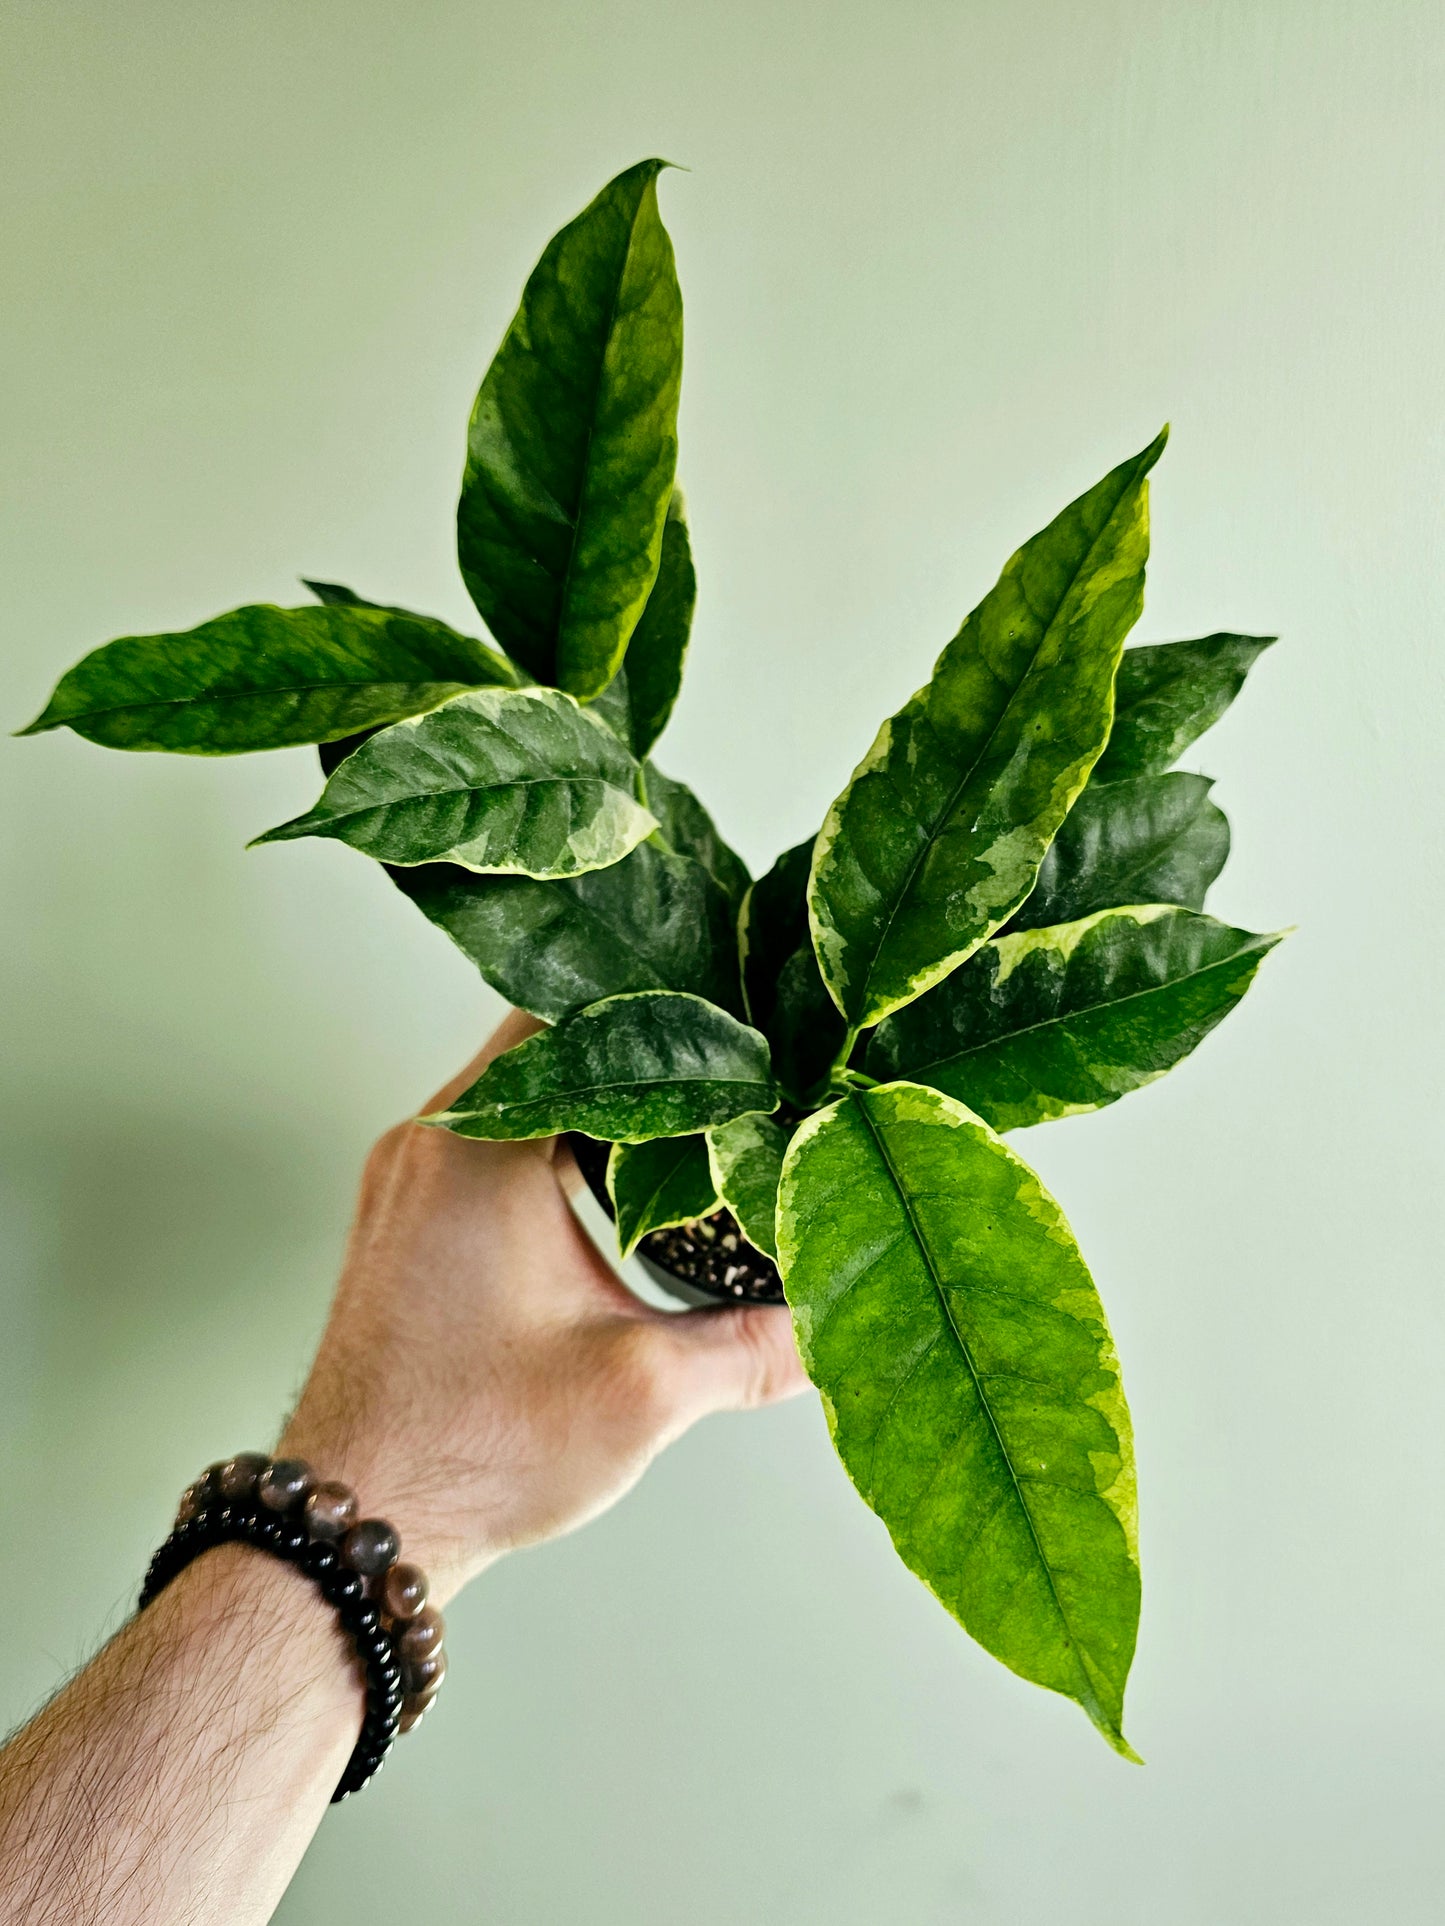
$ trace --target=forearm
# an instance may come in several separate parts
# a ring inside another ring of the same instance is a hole
[[[225,1545],[196,1560],[0,1753],[0,1926],[155,1926],[248,1926],[269,1920],[325,1811],[360,1729],[365,1697],[355,1650],[311,1582],[282,1562],[245,1547]]]

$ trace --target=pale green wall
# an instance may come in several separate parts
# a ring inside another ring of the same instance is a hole
[[[1442,140],[1445,23],[1432,0],[1124,0],[498,4],[9,0],[2,63],[4,723],[28,720],[62,667],[112,633],[184,625],[243,599],[288,599],[302,571],[462,618],[448,532],[469,397],[540,243],[614,169],[652,151],[689,164],[662,184],[689,310],[684,456],[703,586],[690,687],[665,749],[755,861],[802,835],[1017,540],[1169,417],[1145,639],[1231,626],[1285,636],[1203,757],[1237,830],[1219,907],[1250,926],[1301,925],[1240,1014],[1181,1073],[1102,1116],[1036,1132],[1026,1146],[1074,1219],[1114,1317],[1140,1436],[1147,1599],[1130,1725],[1148,1769],[1121,1765],[1074,1711],[992,1666],[892,1559],[806,1406],[696,1433],[605,1523],[497,1571],[455,1611],[453,1678],[436,1719],[364,1800],[328,1821],[282,1915],[310,1926],[422,1918],[546,1925],[1407,1926],[1440,1918],[1442,1652],[1440,1117]],[[332,845],[242,850],[316,788],[305,753],[231,763],[113,756],[64,735],[0,745],[4,822],[0,1570],[10,1572],[0,1720],[18,1719],[116,1619],[194,1466],[269,1432],[321,1319],[362,1147],[470,1051],[495,1002],[362,860]]]

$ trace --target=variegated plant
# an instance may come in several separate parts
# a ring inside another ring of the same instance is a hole
[[[613,1144],[608,1178],[622,1245],[728,1207],[757,1251],[775,1259],[841,1460],[906,1561],[977,1640],[1017,1672],[1076,1700],[1117,1750],[1139,1604],[1133,1445],[1117,1359],[1094,1283],[1059,1207],[1000,1133],[1101,1107],[1170,1070],[1238,1003],[1272,942],[1202,914],[1230,841],[1206,779],[1171,765],[1226,710],[1266,640],[1227,634],[1122,650],[1143,603],[1149,475],[1165,438],[1118,466],[1021,548],[939,657],[927,682],[882,728],[818,831],[754,883],[693,795],[649,760],[677,695],[696,593],[689,537],[675,475],[682,308],[650,160],[619,175],[545,250],[472,410],[458,521],[460,571],[501,652],[442,623],[315,583],[316,607],[246,606],[188,633],[125,638],[94,652],[63,678],[32,731],[65,726],[110,747],[218,754],[318,743],[330,776],[314,808],[259,840],[330,836],[375,857],[498,990],[550,1026],[502,1057],[436,1123],[481,1139],[578,1131]]]

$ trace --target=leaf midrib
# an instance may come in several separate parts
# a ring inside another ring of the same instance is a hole
[[[463,1118],[521,1109],[624,1090],[637,1091],[644,1095],[651,1090],[689,1084],[723,1087],[753,1088],[766,1091],[770,1086],[755,1077],[728,1077],[709,1074],[698,1074],[693,1076],[653,1077],[641,1083],[635,1079],[585,1085],[512,1100],[493,1099],[487,1110],[449,1111],[445,1115]],[[678,1134],[685,1135],[700,1134],[696,1129]]]
[[[1065,1634],[1071,1661],[1081,1684],[1080,1702],[1093,1713],[1103,1714],[1098,1697],[1082,1658],[1080,1644],[1059,1594],[1052,1567],[1044,1551],[1023,1486],[997,1422],[970,1349],[956,1321],[930,1249],[914,1211],[912,1199],[895,1168],[882,1135],[868,1111],[866,1099],[858,1099],[858,1105],[879,1156],[901,1202],[915,1245],[920,1252],[944,1316],[975,1388],[980,1409],[984,1412],[1029,1532],[1039,1563],[1046,1575],[1053,1604]]]
[[[396,810],[403,810],[413,803],[456,797],[482,797],[499,793],[545,786],[593,784],[612,791],[629,803],[643,809],[630,790],[605,775],[565,774],[509,779],[482,784],[410,791],[400,797],[362,804],[352,808],[329,812],[314,812],[304,820],[324,824],[348,823],[365,816],[380,815]]]
[[[1036,664],[1065,604],[1114,519],[1120,503],[1138,478],[1133,475],[1112,505],[1098,532],[1073,572],[1029,659],[1028,665],[999,713],[965,773],[951,793],[947,803],[931,825],[924,843],[912,860],[872,953],[864,983],[864,1007],[877,964],[902,905],[911,890],[919,869],[939,837],[939,825],[951,819],[961,796],[973,777]],[[1020,592],[1027,606],[1028,598],[1020,578]]]
[[[463,681],[454,676],[425,678],[394,676],[354,681],[338,680],[319,682],[290,683],[271,688],[251,689],[234,692],[210,689],[193,694],[167,697],[161,696],[130,702],[88,707],[53,719],[58,724],[104,716],[177,707],[198,707],[208,704],[238,705],[250,701],[272,701],[289,696],[338,690],[357,691],[390,687],[455,687],[466,690],[508,685]]]
[[[1008,1044],[1017,1038],[1057,1025],[1062,1025],[1100,1012],[1118,1009],[1136,1000],[1164,994],[1170,990],[1229,967],[1262,946],[1266,939],[1258,938],[1251,944],[1243,945],[1229,956],[1118,998],[1082,1006],[1063,1015],[1049,1016],[1004,1032],[988,1040],[922,1063],[918,1067],[918,1072],[950,1065],[972,1055]]]
[[[556,667],[560,678],[563,635],[568,616],[572,581],[588,493],[588,476],[592,446],[595,439],[605,378],[607,354],[620,305],[621,290],[626,277],[636,236],[637,224],[646,190],[644,186],[629,223],[627,244],[618,270],[608,311],[591,410],[582,450],[580,486],[572,520],[571,540],[559,589],[557,632],[554,643]]]

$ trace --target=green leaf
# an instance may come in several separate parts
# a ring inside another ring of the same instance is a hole
[[[1112,782],[1129,777],[1162,772],[1223,715],[1237,695],[1251,666],[1275,638],[1220,633],[1196,640],[1133,647],[1122,653],[1116,685],[1116,713],[1110,740],[1094,771],[1095,782]]]
[[[790,1100],[806,1109],[822,1094],[832,1065],[843,1044],[846,1029],[819,972],[808,924],[807,891],[814,841],[809,839],[780,854],[771,869],[747,890],[739,915],[739,946],[748,1016],[768,1037],[779,1082]]]
[[[749,1018],[768,1036],[779,1081],[789,1098],[807,1109],[822,1092],[845,1037],[845,1026],[819,972],[808,925],[807,892],[814,842],[812,838],[781,854],[771,869],[748,890],[739,916],[739,942]]]
[[[42,714],[21,735],[67,726],[90,740],[114,748],[219,755],[329,741],[421,713],[470,688],[516,683],[514,668],[488,647],[429,618],[368,606],[282,608],[250,604],[184,633],[125,637],[93,651],[63,677]]]
[[[782,1125],[769,1116],[749,1114],[707,1131],[706,1142],[712,1181],[718,1196],[731,1209],[745,1237],[762,1253],[777,1259],[776,1212],[778,1190],[789,1137]]]
[[[552,1023],[589,1004],[625,992],[657,989],[692,993],[741,1016],[742,1010],[731,907],[719,886],[700,864],[666,849],[654,835],[613,866],[557,881],[476,875],[447,864],[393,871],[393,880],[477,966],[486,980],[512,1003]]]
[[[1010,1130],[1102,1107],[1156,1079],[1182,1060],[1241,999],[1278,935],[1256,935],[1188,910],[1158,905],[1108,911],[1068,924],[1001,937],[983,948],[946,982],[884,1023],[869,1042],[864,1069],[879,1079],[906,1076],[965,1102],[998,1130]]]
[[[778,1104],[764,1039],[724,1011],[696,997],[664,992],[615,996],[580,1011],[498,1057],[449,1110],[421,1121],[441,1124],[465,1136],[486,1139],[532,1139],[572,1128],[606,1141],[637,1142],[701,1131],[751,1111],[771,1111]]]
[[[631,638],[623,665],[592,705],[641,759],[647,755],[667,724],[680,687],[696,595],[696,582],[681,490],[675,489],[666,519],[658,574]]]
[[[1203,776],[1175,773],[1102,785],[1092,782],[1082,792],[1041,864],[1034,890],[1008,925],[1010,931],[1070,922],[1103,909],[1143,903],[1169,903],[1199,909],[1227,860],[1231,843],[1228,820],[1208,798],[1213,783]]]
[[[656,827],[655,819],[635,798],[637,765],[611,732],[571,699],[554,690],[536,688],[464,694],[424,717],[394,725],[362,743],[335,769],[316,808],[256,839],[260,843],[314,835],[335,837],[380,860],[401,865],[447,861],[475,871],[548,877],[574,875],[615,863]]]
[[[810,1119],[796,1134],[785,1161],[778,1215],[781,1266],[804,1365],[821,1392],[838,1454],[863,1497],[884,1522],[901,1557],[984,1648],[1022,1676],[1077,1701],[1115,1750],[1133,1758],[1122,1731],[1123,1694],[1136,1636],[1139,1596],[1132,1431],[1105,1315],[1067,1222],[1033,1173],[964,1107],[933,1091],[900,1082],[851,1096]]]
[[[704,806],[687,785],[667,776],[651,761],[644,764],[644,787],[648,805],[657,818],[661,836],[672,849],[697,861],[712,875],[737,911],[751,881],[745,864],[721,836]]]
[[[833,1064],[843,1056],[847,1029],[823,982],[812,945],[795,950],[780,972],[772,1015],[766,1030],[779,1083],[800,1108],[810,1108],[825,1098]]]
[[[853,1033],[876,1022],[947,975],[1017,908],[1032,887],[1038,865],[1108,739],[1119,650],[1141,607],[1148,540],[1146,476],[1165,444],[1163,434],[1141,454],[1117,468],[1014,555],[996,585],[940,656],[931,682],[887,723],[827,818],[818,840],[810,891],[812,925],[823,977]]]
[[[596,696],[617,671],[656,578],[676,461],[676,415],[681,372],[682,313],[670,242],[657,212],[656,177],[666,163],[648,159],[619,175],[549,243],[524,290],[521,305],[484,380],[473,408],[458,519],[458,557],[470,595],[499,642],[534,678],[585,699]]]
[[[380,605],[361,597],[344,585],[305,578],[301,578],[303,585],[311,591],[318,601],[327,606],[357,608],[380,608],[386,605]]]
[[[607,1166],[606,1185],[614,1205],[621,1257],[631,1257],[641,1238],[656,1230],[693,1221],[714,1212],[719,1203],[710,1168],[707,1141],[702,1134],[654,1139],[643,1143],[614,1142]]]
[[[739,945],[749,1018],[766,1032],[775,1006],[779,975],[787,961],[800,947],[812,947],[807,914],[807,887],[815,839],[809,838],[782,853],[764,875],[751,885],[744,896],[739,917]]]

